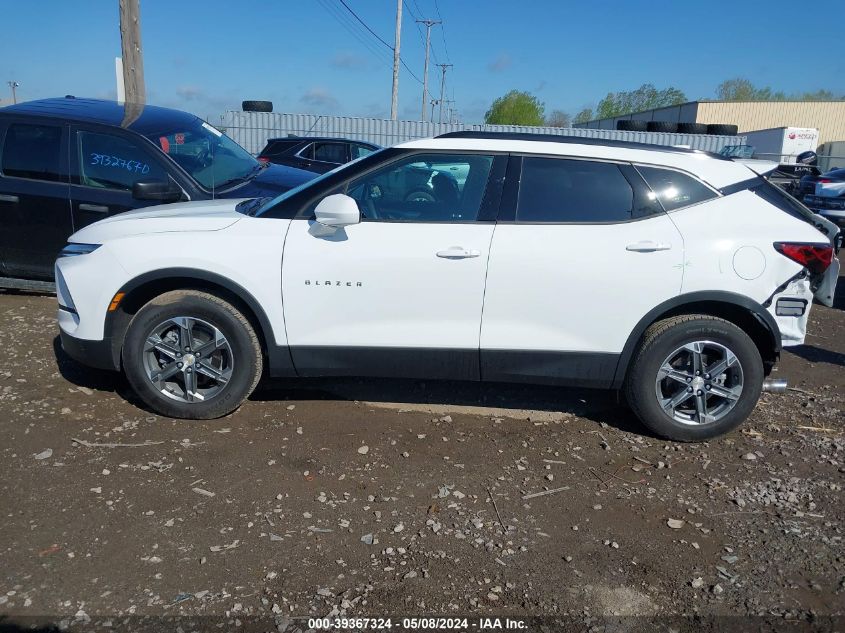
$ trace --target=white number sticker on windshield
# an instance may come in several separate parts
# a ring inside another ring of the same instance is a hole
[[[220,137],[224,134],[206,122],[202,122],[202,127],[214,134],[215,136]]]

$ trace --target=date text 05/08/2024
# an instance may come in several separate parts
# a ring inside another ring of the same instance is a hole
[[[410,617],[398,619],[387,617],[356,617],[351,618],[309,618],[308,627],[315,630],[385,630],[395,628],[405,630],[455,630],[459,631],[478,630],[526,630],[528,626],[526,621],[521,619],[487,617],[475,619],[466,618]]]

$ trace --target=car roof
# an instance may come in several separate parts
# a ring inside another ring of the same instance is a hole
[[[177,127],[196,123],[199,119],[194,115],[183,111],[151,105],[143,105],[139,115],[133,119],[132,104],[114,101],[67,96],[62,98],[51,98],[26,102],[0,108],[0,115],[13,114],[58,118],[71,121],[96,123],[129,129],[144,135],[152,134]]]
[[[302,142],[325,141],[348,142],[362,143],[363,144],[378,147],[376,144],[356,139],[336,137],[312,136],[305,137],[299,136],[286,136],[282,137],[272,137],[267,139],[267,143],[280,141],[281,142]]]
[[[747,166],[716,154],[674,147],[575,136],[474,132],[445,134],[434,138],[418,139],[399,144],[397,147],[405,149],[448,151],[501,152],[629,162],[639,164],[673,168],[691,173],[717,189],[755,178],[757,174]]]

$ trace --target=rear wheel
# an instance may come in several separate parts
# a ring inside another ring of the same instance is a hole
[[[729,321],[705,315],[684,315],[660,321],[648,329],[630,368],[626,382],[626,396],[633,411],[650,430],[664,438],[681,441],[700,441],[720,435],[736,427],[750,415],[760,395],[764,374],[763,363],[758,349],[748,335]]]
[[[123,366],[129,382],[142,400],[158,413],[175,418],[208,419],[220,417],[233,411],[250,395],[260,378],[263,360],[259,341],[248,320],[231,304],[212,294],[186,290],[165,293],[146,304],[135,316],[129,326],[123,348]]]

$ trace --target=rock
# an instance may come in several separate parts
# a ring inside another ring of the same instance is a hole
[[[399,522],[393,529],[394,534],[395,533],[399,533],[403,531],[405,527],[403,523]]]
[[[365,544],[368,545],[373,545],[374,541],[374,536],[371,532],[367,534],[363,535],[360,540]]]
[[[53,454],[52,448],[48,448],[43,451],[33,456],[37,460],[42,460],[49,459]]]
[[[369,448],[367,445],[363,445],[356,450],[360,454],[365,455],[369,452]]]
[[[750,452],[742,456],[742,459],[745,460],[749,461],[753,461],[757,460],[757,455],[754,453]]]
[[[316,593],[320,596],[327,597],[331,597],[334,595],[332,591],[326,588],[319,588]]]
[[[721,594],[725,591],[724,590],[720,584],[715,584],[711,589],[712,593],[717,595]]]
[[[685,524],[685,520],[673,519],[668,519],[667,522],[668,527],[675,529],[681,529]]]
[[[102,492],[102,487],[94,487],[90,488],[90,491],[95,493],[97,494],[101,494]]]
[[[691,586],[696,589],[699,589],[704,586],[704,582],[703,578],[699,577],[697,577],[691,581]]]
[[[409,579],[417,577],[417,572],[413,570],[411,570],[402,577],[405,579]]]

